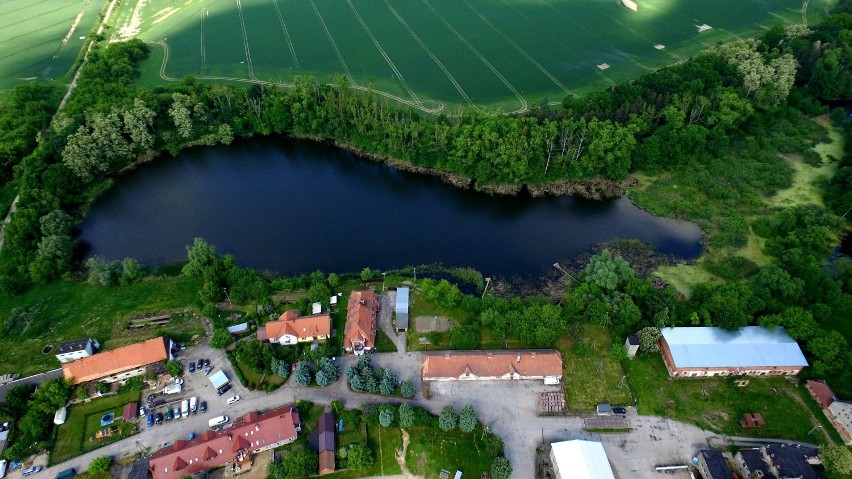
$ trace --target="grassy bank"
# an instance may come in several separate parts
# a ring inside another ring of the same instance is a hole
[[[816,443],[839,441],[839,437],[796,378],[748,378],[748,385],[739,388],[734,382],[735,378],[670,379],[659,353],[646,356],[639,356],[628,363],[627,371],[630,386],[637,399],[639,413],[645,415],[658,415],[694,424],[702,428],[724,434],[739,436],[780,438]],[[763,429],[744,429],[739,424],[742,415],[748,412],[759,412],[767,424]],[[813,430],[816,423],[823,427]]]
[[[200,332],[198,318],[190,314],[159,327],[150,326],[131,332],[126,330],[123,320],[134,314],[174,309],[195,305],[200,284],[196,280],[183,277],[151,278],[129,286],[97,287],[86,284],[60,280],[41,286],[35,286],[18,296],[0,296],[0,323],[3,333],[0,344],[4,353],[0,359],[0,373],[16,373],[23,376],[58,367],[58,362],[52,352],[41,354],[42,349],[47,346],[57,346],[60,342],[85,337],[97,338],[103,347],[109,348],[124,344],[129,340],[142,340],[165,333],[194,334]]]
[[[610,351],[614,341],[610,330],[596,325],[584,325],[582,340],[589,348],[588,354],[581,357],[573,350],[577,342],[563,337],[557,345],[563,356],[564,369],[563,376],[566,399],[568,409],[574,411],[592,411],[598,403],[606,402],[618,405],[628,405],[633,403],[633,399],[624,376],[624,371],[620,363],[610,358]]]

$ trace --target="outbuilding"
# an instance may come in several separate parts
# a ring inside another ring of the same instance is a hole
[[[60,425],[64,424],[67,418],[67,407],[62,407],[56,411],[54,417],[54,421],[53,421],[55,425]]]
[[[218,389],[230,383],[230,380],[224,371],[220,370],[208,377],[214,389]]]
[[[395,311],[395,325],[397,332],[406,332],[409,327],[409,312],[410,290],[408,287],[401,287],[397,289]]]

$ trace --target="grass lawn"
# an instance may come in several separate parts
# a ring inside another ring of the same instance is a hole
[[[277,374],[267,373],[262,375],[256,373],[250,368],[235,359],[232,364],[239,369],[249,384],[254,384],[256,389],[263,389],[264,384],[270,384],[276,388],[284,384],[286,380]]]
[[[130,402],[140,401],[140,391],[130,391],[128,392],[93,400],[88,403],[70,405],[66,422],[58,428],[56,444],[50,456],[50,463],[55,464],[77,456],[123,438],[132,433],[136,424],[128,423],[120,419],[123,411],[123,406]],[[100,420],[101,416],[110,412],[114,413],[118,419],[113,422],[111,426],[118,427],[120,433],[107,438],[102,443],[95,440],[89,441],[100,429]]]
[[[479,478],[482,472],[490,471],[492,458],[486,452],[486,448],[482,440],[482,430],[480,426],[471,433],[464,433],[458,430],[446,432],[435,426],[435,428],[413,428],[407,429],[410,438],[410,442],[406,454],[406,465],[412,473],[422,475],[428,478],[437,478],[442,469],[450,471],[451,476],[458,470],[462,471],[464,477]]]
[[[743,436],[782,438],[814,443],[837,441],[839,437],[802,386],[787,379],[779,377],[763,378],[750,378],[747,386],[739,387],[734,384],[734,378],[670,379],[659,353],[647,356],[638,356],[628,364],[628,376],[631,387],[638,401],[639,414],[665,416],[724,434]],[[761,429],[745,429],[740,427],[739,420],[745,412],[760,412],[767,425]],[[824,426],[809,434],[816,424]]]
[[[441,316],[446,317],[456,324],[465,324],[465,312],[459,307],[448,309],[443,307],[422,295],[421,290],[414,288],[411,293],[409,314],[410,322],[410,327],[407,333],[407,349],[410,351],[444,349],[448,349],[449,339],[449,335],[445,333],[419,333],[416,329],[416,317],[421,316]],[[419,338],[431,336],[432,344],[426,347],[419,343]]]
[[[620,405],[628,405],[633,403],[632,395],[626,383],[622,381],[624,374],[621,364],[610,357],[610,352],[613,342],[612,333],[602,326],[584,325],[582,339],[591,349],[586,357],[578,357],[573,350],[575,341],[562,337],[557,345],[563,356],[564,371],[563,376],[567,406],[570,410],[581,411],[593,410],[596,404],[604,402]]]
[[[354,479],[371,476],[399,474],[401,469],[395,458],[397,448],[402,449],[402,434],[398,428],[384,428],[380,426],[371,426],[364,424],[355,425],[352,421],[347,422],[344,414],[344,430],[338,433],[336,439],[338,448],[366,441],[373,453],[375,460],[371,468],[355,470],[343,470],[323,477],[339,479]]]
[[[383,330],[378,330],[376,337],[376,352],[398,352],[395,344],[387,334]]]
[[[146,339],[172,331],[194,334],[201,331],[197,321],[174,320],[164,327],[149,327],[140,332],[129,333],[115,324],[132,314],[167,310],[194,305],[197,301],[197,292],[200,286],[199,281],[182,277],[160,277],[146,280],[130,286],[97,287],[86,284],[61,280],[45,285],[33,286],[20,295],[0,297],[0,329],[4,333],[0,339],[0,348],[5,352],[0,357],[0,373],[17,373],[23,376],[59,367],[53,354],[42,354],[41,349],[48,345],[56,346],[59,342],[87,336],[97,338],[105,349],[125,343],[123,336],[132,335],[134,340]]]

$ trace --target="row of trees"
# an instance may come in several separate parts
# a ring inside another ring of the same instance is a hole
[[[398,377],[395,371],[389,368],[379,368],[374,370],[370,356],[363,355],[358,358],[358,362],[354,365],[350,365],[345,372],[349,387],[354,391],[361,392],[367,392],[375,394],[390,395],[394,394],[398,388],[402,396],[408,398],[414,397],[416,391],[413,383],[407,380],[399,382]]]
[[[60,378],[44,383],[36,391],[34,385],[28,384],[16,386],[7,391],[3,401],[0,405],[0,415],[7,417],[13,422],[14,427],[10,432],[7,440],[8,446],[3,453],[3,457],[7,459],[18,459],[51,448],[50,438],[53,427],[53,416],[58,409],[66,406],[72,392],[72,385]]]

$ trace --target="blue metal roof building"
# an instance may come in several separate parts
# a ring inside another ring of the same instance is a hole
[[[660,344],[664,359],[672,376],[707,376],[732,374],[759,375],[796,374],[808,364],[797,342],[788,336],[783,327],[772,329],[755,326],[749,326],[737,331],[730,331],[715,327],[677,327],[661,329],[662,337]]]

